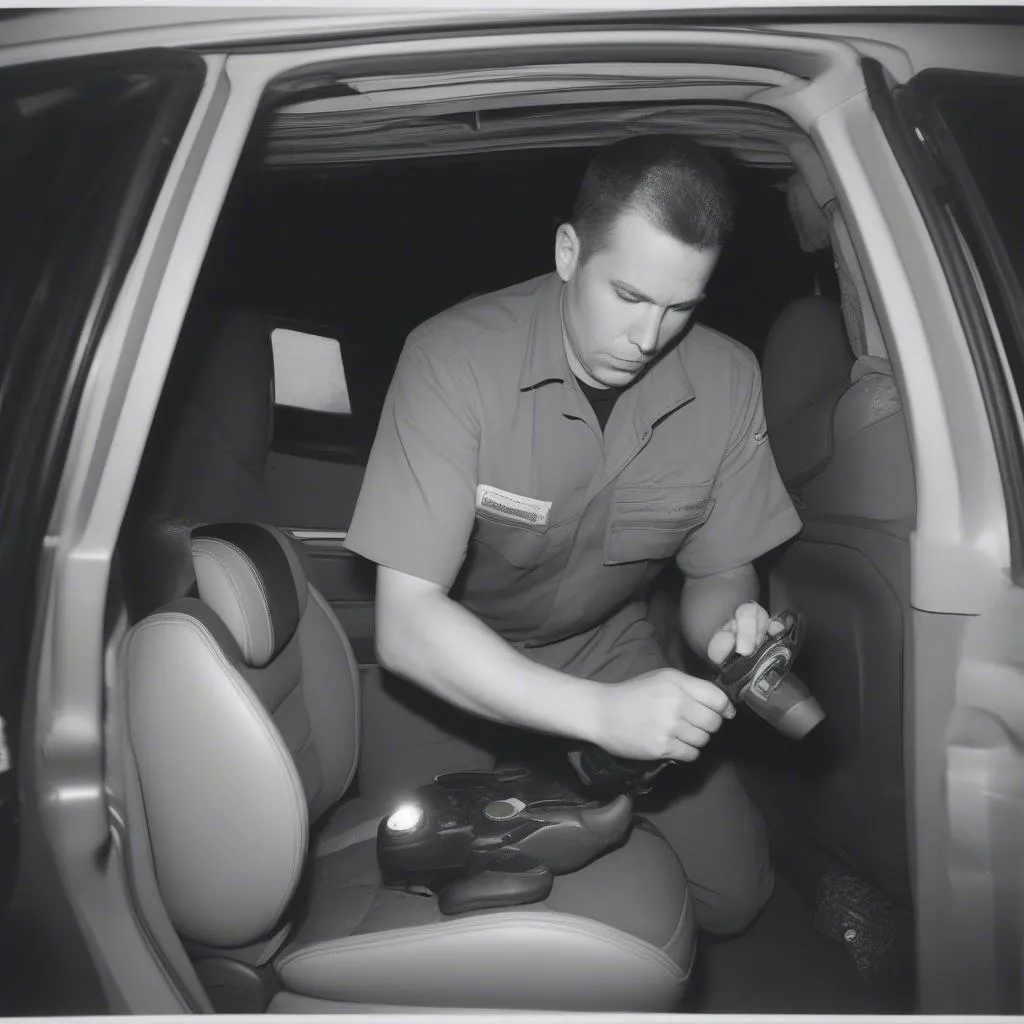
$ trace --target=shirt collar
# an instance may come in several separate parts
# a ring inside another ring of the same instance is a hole
[[[687,338],[685,334],[681,339],[659,357],[658,361],[647,370],[642,378],[634,385],[637,395],[633,418],[638,431],[642,433],[677,408],[691,401],[695,396],[694,388],[684,366]]]
[[[527,350],[519,382],[519,391],[526,391],[548,382],[565,382],[570,372],[562,338],[561,313],[561,297],[563,284],[557,273],[551,273],[541,289],[533,318],[531,322]]]
[[[527,391],[549,382],[565,383],[571,375],[562,335],[561,302],[563,283],[556,273],[552,273],[541,289],[534,316],[531,323],[527,350],[519,382],[519,391]],[[634,421],[641,431],[650,426],[678,407],[694,398],[695,391],[683,365],[686,341],[685,336],[658,360],[630,390],[636,394]]]

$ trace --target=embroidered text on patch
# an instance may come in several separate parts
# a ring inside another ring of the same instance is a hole
[[[476,507],[478,511],[484,512],[495,518],[509,522],[525,523],[537,526],[547,525],[551,503],[519,495],[482,484],[477,487],[476,500]]]

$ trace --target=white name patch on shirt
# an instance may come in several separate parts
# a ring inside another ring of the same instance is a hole
[[[552,503],[519,495],[490,486],[481,484],[477,487],[475,508],[478,511],[505,522],[542,526],[547,525]]]

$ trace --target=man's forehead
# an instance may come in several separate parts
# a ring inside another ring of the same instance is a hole
[[[700,252],[697,248],[678,239],[653,221],[641,211],[628,208],[618,214],[609,226],[603,250],[627,255],[647,251],[652,247],[664,248],[695,253]]]
[[[713,268],[718,254],[715,250],[702,250],[680,240],[653,224],[640,213],[627,211],[617,217],[610,230],[605,243],[592,257],[603,276],[618,279],[649,296],[647,289],[679,291],[692,283],[702,283]],[[672,301],[683,301],[690,297],[687,293],[671,296]]]

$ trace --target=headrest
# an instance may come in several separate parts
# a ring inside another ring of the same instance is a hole
[[[802,173],[796,173],[786,182],[786,201],[802,251],[813,252],[831,247],[841,294],[841,307],[849,345],[856,356],[870,355],[887,359],[887,352],[865,279],[858,260],[850,231],[835,195],[819,181],[814,189]]]
[[[829,245],[831,228],[826,216],[803,176],[795,173],[787,182],[786,193],[787,206],[802,250],[809,253],[826,249]]]
[[[834,301],[819,295],[798,299],[786,307],[773,326],[766,341],[762,367],[764,409],[774,456],[780,475],[788,487],[797,487],[821,470],[832,457],[832,422],[836,404],[849,385],[853,356],[846,341],[841,310]]]
[[[256,668],[263,667],[275,658],[294,636],[308,599],[308,583],[298,556],[289,539],[274,527],[255,523],[232,522],[200,526],[192,530],[192,557],[200,599],[219,616],[238,644],[246,664]]]
[[[842,313],[837,303],[823,296],[810,296],[796,300],[785,308],[773,325],[766,340],[762,369],[765,415],[770,433],[782,427],[821,397],[848,383],[854,358],[846,338]]]
[[[254,311],[241,309],[222,314],[210,331],[208,319],[204,318],[200,329],[207,336],[190,340],[196,350],[196,361],[186,401],[187,405],[212,425],[218,438],[237,461],[249,465],[263,465],[270,450],[272,440],[274,393],[274,368],[272,343],[268,323]]]

